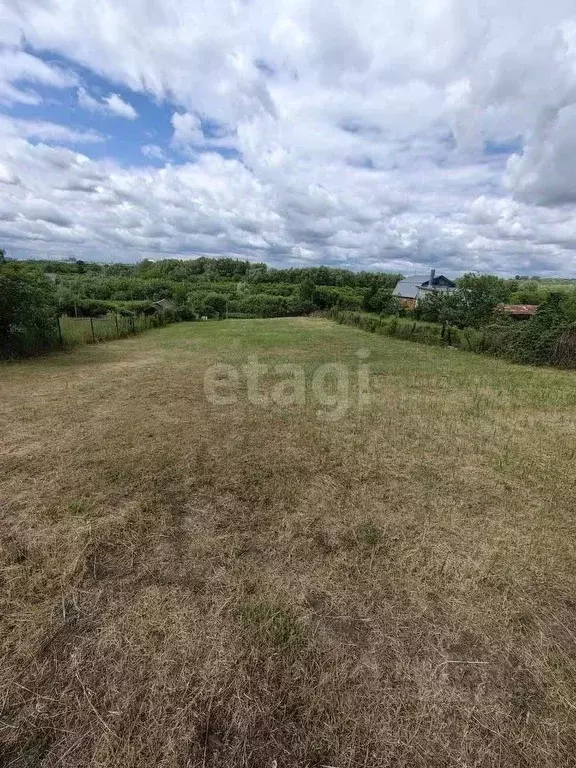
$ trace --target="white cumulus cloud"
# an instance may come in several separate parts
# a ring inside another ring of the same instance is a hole
[[[176,144],[200,144],[204,143],[204,135],[201,126],[200,119],[195,115],[188,113],[181,113],[175,112],[171,120],[174,131],[173,136],[173,142]]]
[[[78,90],[78,105],[84,109],[106,113],[130,120],[135,120],[138,116],[138,114],[132,105],[126,102],[117,94],[112,93],[101,100],[100,101],[89,94],[85,88],[81,87]]]
[[[141,147],[141,152],[144,156],[161,161],[165,160],[166,156],[164,150],[160,146],[153,144],[148,144]]]
[[[104,141],[105,137],[93,130],[76,130],[66,126],[46,121],[40,121],[10,118],[0,116],[0,135],[25,137],[58,143],[83,144],[98,143]]]
[[[120,157],[103,161],[77,154],[47,144],[90,137],[90,129],[43,127],[41,120],[0,124],[0,162],[7,178],[17,177],[21,183],[5,185],[10,197],[0,197],[3,240],[22,253],[39,248],[58,254],[74,251],[115,258],[226,253],[281,264],[322,263],[419,271],[433,265],[449,272],[478,269],[510,273],[576,273],[576,11],[573,0],[406,0],[254,0],[250,2],[183,0],[98,0],[4,0],[0,38],[12,47],[0,69],[0,99],[35,104],[34,83],[78,87],[68,70],[49,61],[66,59],[110,81],[104,99],[80,87],[77,100],[82,109],[136,119],[136,111],[116,91],[146,94],[172,116],[165,142],[153,131],[136,151],[156,163],[131,165]],[[58,225],[47,208],[34,208],[33,202],[56,206],[67,218]],[[181,161],[167,162],[166,144]],[[29,44],[26,52],[17,50],[21,34]]]
[[[34,90],[34,85],[42,85],[57,88],[66,88],[77,84],[77,76],[71,71],[58,66],[47,63],[40,58],[12,46],[0,50],[0,102],[7,104],[19,103],[32,105],[41,103],[41,98]]]

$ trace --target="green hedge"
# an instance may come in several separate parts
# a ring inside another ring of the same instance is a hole
[[[521,364],[550,365],[576,369],[576,325],[543,314],[527,321],[494,323],[479,329],[460,328],[393,317],[380,317],[369,313],[335,310],[327,314],[338,323],[354,326],[366,331],[437,346],[447,346],[477,353],[489,354]]]

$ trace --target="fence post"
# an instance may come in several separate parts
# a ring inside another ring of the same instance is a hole
[[[119,338],[119,333],[118,316],[116,312],[115,315],[115,323],[117,335]]]
[[[92,337],[94,344],[96,341],[96,340],[93,322],[93,318],[94,317],[90,316],[90,322]]]
[[[63,339],[60,321],[60,318],[61,317],[57,316],[57,324],[59,340],[61,346],[63,346]]]
[[[133,315],[132,315],[131,319],[132,331],[134,333],[136,333],[135,324],[135,319]]]

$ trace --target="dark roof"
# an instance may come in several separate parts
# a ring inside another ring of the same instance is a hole
[[[392,294],[402,298],[417,298],[420,290],[429,288],[430,276],[428,273],[427,275],[414,275],[406,277],[398,282]],[[434,277],[433,285],[447,285],[451,287],[455,287],[455,283],[447,278],[443,275],[438,275]]]

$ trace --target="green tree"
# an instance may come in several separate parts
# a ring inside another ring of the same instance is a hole
[[[317,292],[316,285],[311,277],[307,276],[299,286],[299,296],[302,302],[312,304],[316,304],[316,294]]]
[[[427,293],[426,297],[418,303],[416,314],[417,318],[429,322],[439,322],[463,328],[468,327],[477,328],[488,323],[494,319],[494,311],[498,304],[505,302],[509,295],[509,288],[507,282],[494,276],[469,273],[463,276],[458,282],[458,287],[456,291],[446,293],[438,291]]]
[[[370,312],[374,312],[380,314],[396,314],[399,310],[399,303],[396,298],[392,296],[392,291],[387,287],[374,284],[367,292],[364,297],[363,304],[363,309]]]
[[[172,297],[176,303],[180,306],[185,303],[188,291],[187,286],[183,283],[176,283],[172,289]]]
[[[481,275],[473,273],[468,273],[458,280],[458,292],[461,303],[460,309],[462,313],[456,324],[469,327],[478,327],[490,321],[498,304],[505,302],[509,296],[509,291],[506,281],[491,275]]]
[[[197,312],[201,315],[205,315],[209,317],[223,317],[226,311],[227,303],[227,299],[225,295],[218,293],[209,293],[202,297],[198,303]]]
[[[55,290],[50,282],[39,271],[26,269],[22,264],[3,262],[0,265],[0,357],[7,358],[33,354],[49,347],[56,340],[56,324],[57,310]]]

